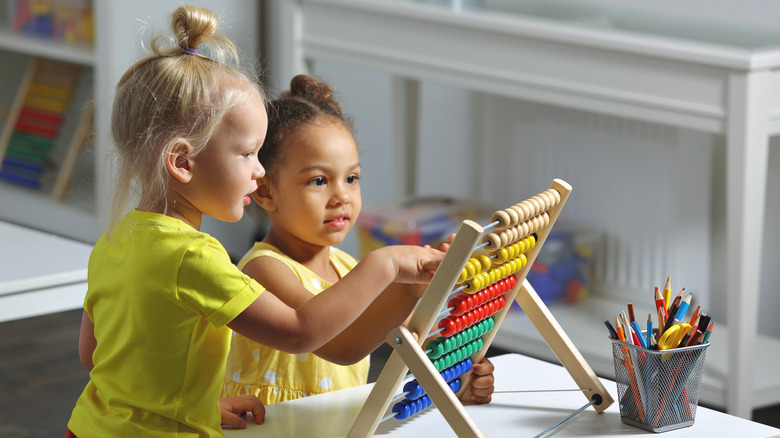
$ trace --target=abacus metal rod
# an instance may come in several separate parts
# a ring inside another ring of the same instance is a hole
[[[590,391],[590,388],[577,388],[573,389],[543,389],[521,390],[512,390],[494,391],[493,394],[506,393],[527,393],[550,392],[581,392],[579,391],[585,392]]]
[[[398,413],[392,412],[391,413],[387,415],[380,420],[380,423],[382,423],[398,415],[396,414]]]
[[[483,227],[483,230],[487,231],[487,230],[495,227],[500,224],[500,221],[497,220]]]
[[[539,438],[563,424],[565,422],[594,404],[599,404],[601,401],[601,397],[597,394],[595,394],[592,400],[563,419],[554,425],[543,431],[533,438]]]

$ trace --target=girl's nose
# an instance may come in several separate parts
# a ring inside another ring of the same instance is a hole
[[[254,180],[261,178],[266,175],[265,174],[265,170],[263,166],[258,161],[256,166],[253,172],[252,176]]]
[[[350,197],[348,191],[343,188],[339,186],[335,191],[333,195],[333,200],[336,205],[341,205],[346,204],[350,202]]]

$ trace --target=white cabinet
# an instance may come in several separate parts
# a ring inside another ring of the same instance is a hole
[[[65,202],[57,202],[48,194],[0,183],[0,219],[29,226],[85,241],[96,241],[107,225],[112,197],[111,188],[112,169],[110,160],[109,117],[116,83],[127,68],[143,56],[152,37],[156,35],[169,36],[169,15],[182,2],[171,0],[141,0],[130,2],[120,2],[108,0],[93,0],[95,47],[73,47],[36,38],[16,35],[0,27],[0,63],[12,63],[0,76],[5,81],[8,70],[21,71],[30,57],[36,56],[74,63],[87,68],[95,103],[95,129],[94,146],[87,158],[92,164],[79,169],[82,173],[74,176],[77,181],[87,181]],[[259,51],[260,19],[259,2],[207,0],[198,2],[198,6],[210,8],[219,16],[222,31],[238,45],[246,60],[253,63]],[[231,233],[234,228],[214,226],[213,235]],[[15,86],[5,88],[16,90]],[[0,105],[8,105],[4,100]]]

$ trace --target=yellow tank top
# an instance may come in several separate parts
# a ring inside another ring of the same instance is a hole
[[[343,366],[331,363],[311,353],[301,354],[289,354],[256,343],[238,334],[233,333],[224,379],[223,398],[244,394],[256,395],[264,404],[270,404],[335,390],[343,389],[366,384],[369,368],[369,357],[365,358],[357,363],[349,366]],[[306,267],[282,253],[274,246],[258,241],[239,262],[238,266],[241,270],[251,260],[258,257],[272,257],[284,263],[295,273],[305,288],[315,295],[332,285]],[[348,254],[336,248],[331,247],[330,260],[341,278],[349,272],[358,262]]]

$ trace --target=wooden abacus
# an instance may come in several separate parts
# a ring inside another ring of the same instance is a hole
[[[463,221],[445,257],[406,326],[400,326],[388,333],[387,340],[394,348],[347,437],[368,437],[373,435],[380,422],[395,417],[404,418],[434,403],[457,436],[483,437],[482,433],[459,401],[468,386],[471,366],[463,366],[464,362],[476,363],[483,358],[512,302],[516,300],[597,412],[602,412],[614,401],[548,309],[525,278],[571,191],[571,186],[557,178],[546,191],[505,209],[495,212],[491,218],[492,223],[484,228],[472,221]],[[417,401],[405,400],[391,407],[391,403],[402,398],[394,397],[409,369],[425,394],[415,387]],[[448,337],[442,342],[429,341],[427,345],[436,345],[425,352],[422,346],[425,340],[440,333]],[[453,347],[458,349],[437,359],[431,359]],[[466,332],[460,344],[453,339]],[[430,331],[438,319],[438,330]],[[484,303],[472,308],[472,304]]]

